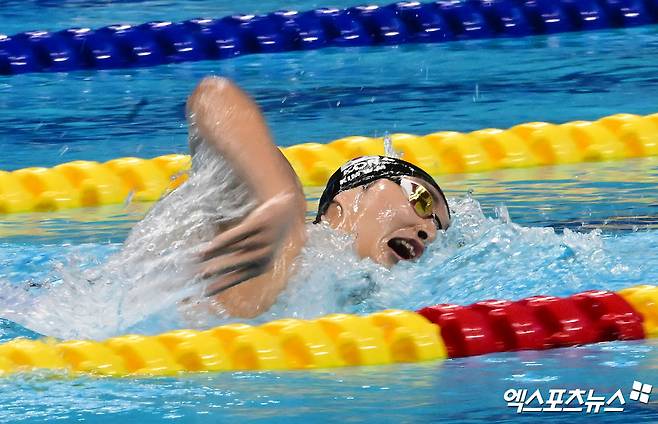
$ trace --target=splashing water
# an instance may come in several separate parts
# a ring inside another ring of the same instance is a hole
[[[387,132],[386,132],[383,138],[383,140],[385,156],[401,159],[403,157],[403,153],[399,151],[396,150],[393,145],[393,141],[391,135]]]
[[[335,234],[327,228],[309,228],[311,236],[297,274],[280,300],[261,320],[290,316],[307,318],[333,312],[364,313],[389,308],[416,309],[438,303],[452,303],[465,304],[489,298],[515,299],[540,294],[564,295],[590,289],[613,289],[656,279],[655,265],[637,256],[619,257],[617,251],[620,245],[633,245],[635,249],[655,248],[658,242],[652,233],[629,233],[622,237],[606,239],[598,230],[587,233],[578,233],[566,229],[562,235],[550,228],[538,227],[530,228],[511,223],[507,209],[500,206],[495,217],[486,217],[475,199],[468,197],[451,200],[453,224],[446,232],[442,232],[418,262],[403,262],[388,270],[367,260],[357,260],[352,251],[339,248],[349,243],[348,237]]]
[[[504,207],[497,208],[494,217],[485,216],[478,201],[469,196],[450,200],[454,224],[445,232],[440,232],[437,239],[417,262],[403,262],[389,270],[355,255],[350,237],[336,232],[325,225],[307,225],[308,241],[296,263],[293,277],[275,305],[252,322],[262,322],[283,317],[309,318],[335,312],[362,313],[388,308],[416,309],[431,304],[448,302],[464,304],[488,298],[518,298],[542,293],[562,295],[589,289],[612,289],[658,280],[657,261],[634,253],[658,249],[658,240],[652,231],[605,236],[599,231],[579,233],[568,230],[559,235],[552,228],[526,227],[513,223]],[[43,334],[66,338],[101,338],[127,332],[152,333],[183,327],[202,328],[232,321],[229,317],[209,313],[204,308],[211,301],[203,297],[203,283],[195,277],[194,254],[224,226],[247,213],[251,205],[247,190],[230,171],[225,162],[211,152],[200,150],[195,154],[190,179],[154,206],[144,219],[135,226],[123,245],[1,246],[0,255],[23,259],[17,261],[19,269],[9,275],[23,284],[5,283],[0,298],[0,315]],[[53,258],[66,257],[52,266]],[[185,303],[181,306],[182,299],[194,299]]]
[[[246,189],[238,180],[224,161],[203,144],[194,155],[190,178],[187,182],[156,204],[142,221],[135,225],[119,252],[112,255],[102,264],[90,258],[76,256],[67,263],[58,265],[59,278],[47,282],[39,295],[20,289],[4,293],[0,307],[0,314],[40,333],[68,338],[92,338],[103,337],[142,327],[141,322],[156,320],[164,327],[179,327],[185,324],[178,316],[177,305],[182,299],[202,297],[203,285],[195,276],[195,255],[201,246],[217,234],[223,226],[245,215],[252,205]],[[94,263],[98,266],[83,266],[79,262]]]

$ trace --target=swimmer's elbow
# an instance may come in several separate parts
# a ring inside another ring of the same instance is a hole
[[[195,91],[210,91],[223,92],[228,90],[232,87],[236,87],[234,83],[230,79],[222,77],[212,76],[208,76],[210,77],[205,77],[200,81],[195,90]]]
[[[203,104],[209,101],[214,103],[218,99],[225,97],[226,93],[230,90],[236,87],[234,83],[228,79],[220,77],[212,76],[210,77],[206,77],[197,85],[188,99],[187,104],[187,108],[188,114],[197,112]]]

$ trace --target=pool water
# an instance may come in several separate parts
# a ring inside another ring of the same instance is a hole
[[[283,146],[313,141],[324,142],[349,135],[380,136],[386,132],[425,134],[441,130],[469,131],[489,127],[505,128],[523,122],[542,120],[552,122],[595,119],[614,113],[654,114],[658,91],[654,66],[658,49],[658,26],[625,30],[564,34],[555,36],[471,41],[454,43],[342,49],[337,48],[266,55],[246,55],[229,60],[188,63],[137,69],[46,74],[27,74],[0,78],[0,142],[4,148],[0,161],[0,169],[8,170],[33,165],[49,166],[76,159],[107,160],[122,156],[152,157],[163,154],[187,152],[186,127],[183,114],[185,100],[200,78],[210,73],[230,77],[246,89],[263,109],[278,144]]]
[[[0,78],[0,170],[51,165],[78,159],[102,161],[122,156],[146,157],[187,151],[184,100],[199,79],[208,74],[226,75],[241,84],[261,105],[279,145],[328,140],[348,135],[378,136],[388,132],[428,133],[440,130],[466,131],[536,120],[556,122],[595,118],[619,112],[655,113],[658,28],[653,27],[509,40],[493,40],[432,45],[342,49],[246,56],[226,61],[177,64],[146,69],[23,75]],[[189,422],[267,421],[306,422],[430,422],[451,420],[467,422],[525,420],[655,422],[658,418],[656,403],[644,404],[627,400],[632,380],[657,384],[658,345],[653,341],[607,343],[542,352],[507,353],[430,363],[306,372],[233,373],[154,379],[71,379],[40,375],[20,375],[0,380],[0,422],[41,422],[45,420],[104,422],[160,422],[168,418]],[[438,302],[468,303],[489,298],[517,298],[537,294],[566,295],[589,289],[615,289],[658,281],[658,160],[651,158],[619,162],[586,164],[439,177],[455,211],[456,223],[416,264],[402,264],[389,272],[347,253],[311,260],[297,280],[261,321],[286,316],[309,317],[331,312],[368,312],[389,307],[412,309]],[[5,216],[0,223],[0,309],[5,317],[45,297],[75,270],[98,267],[119,250],[131,227],[145,215],[149,205],[132,203],[98,208]],[[8,2],[0,7],[0,19],[8,33],[30,29],[188,18],[238,12],[233,7],[202,1],[183,6],[168,1],[94,2]],[[625,413],[518,414],[502,398],[509,388],[548,389],[593,389],[608,396],[621,388],[627,401]],[[85,298],[64,297],[54,310],[20,320],[25,327],[5,319],[0,326],[0,340],[39,336],[28,328],[51,334],[94,330],[115,319],[85,308]],[[129,329],[153,334],[176,326],[155,316]],[[335,247],[321,237],[313,252],[325,253]],[[321,188],[306,188],[310,208],[317,201]],[[274,10],[279,6],[265,2],[241,12]],[[298,2],[290,5],[305,10],[321,4]],[[66,321],[67,307],[76,311],[75,319]]]

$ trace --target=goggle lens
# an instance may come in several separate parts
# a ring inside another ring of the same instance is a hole
[[[410,204],[414,209],[418,216],[422,218],[433,218],[438,229],[442,229],[442,224],[434,212],[434,199],[430,192],[423,186],[407,179],[400,179],[399,184],[406,194]]]

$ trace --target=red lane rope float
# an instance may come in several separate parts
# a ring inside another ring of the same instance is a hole
[[[365,316],[334,314],[311,320],[281,319],[258,326],[231,324],[207,330],[176,330],[153,336],[123,335],[103,341],[67,341],[15,339],[0,345],[0,374],[46,369],[74,374],[81,373],[106,376],[144,376],[173,375],[185,372],[214,372],[219,371],[304,369],[414,362],[478,355],[496,352],[546,349],[616,340],[634,340],[658,336],[658,286],[636,286],[616,292],[598,290],[585,292],[565,297],[535,296],[516,301],[488,300],[465,306],[445,304],[426,307],[417,312],[394,310],[381,311]]]
[[[548,296],[535,296],[514,302],[501,300],[491,300],[480,302],[467,306],[444,304],[423,308],[417,312],[439,326],[449,357],[459,357],[485,354],[494,352],[545,349],[615,340],[632,340],[645,338],[645,334],[642,326],[643,318],[623,297],[616,293],[605,291],[590,291],[563,298]]]

